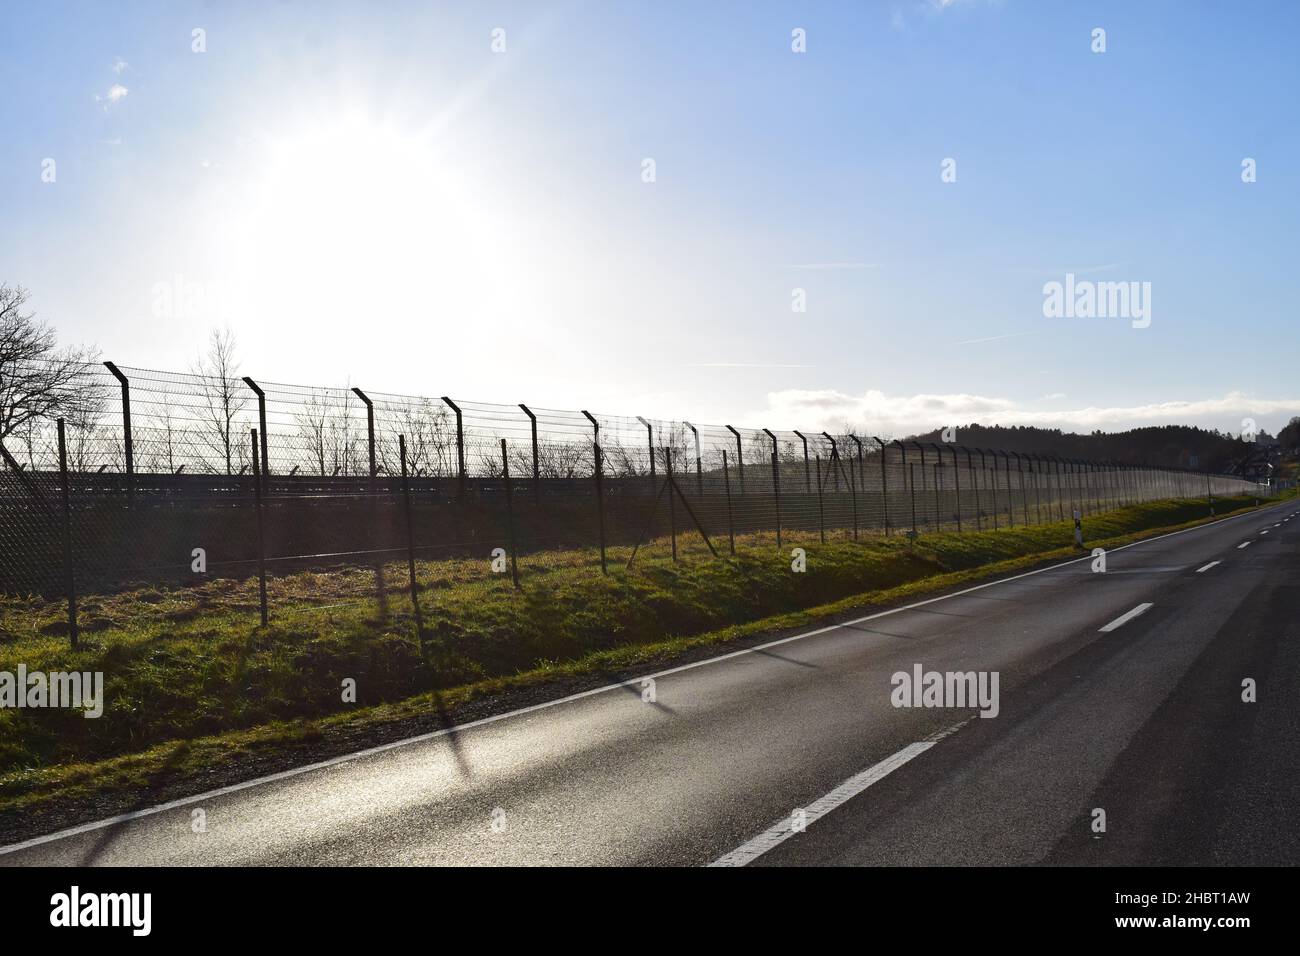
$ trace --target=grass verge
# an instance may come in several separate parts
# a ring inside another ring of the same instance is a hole
[[[769,543],[737,539],[737,556],[713,561],[701,545],[686,545],[678,565],[655,547],[630,571],[612,568],[608,578],[592,571],[593,554],[566,552],[530,557],[522,591],[469,562],[427,563],[418,568],[425,625],[424,648],[416,634],[402,567],[387,568],[388,611],[359,595],[374,584],[373,571],[353,568],[289,575],[271,582],[273,606],[299,608],[266,627],[256,626],[256,581],[210,581],[179,589],[144,587],[90,599],[83,606],[93,634],[74,652],[58,633],[61,605],[30,598],[0,600],[0,670],[103,671],[108,702],[103,717],[93,721],[67,710],[0,710],[0,833],[34,832],[175,797],[594,686],[686,658],[708,656],[718,644],[750,641],[923,596],[1074,555],[1069,522],[991,531],[924,535],[912,544],[901,537],[789,542],[780,554]],[[1087,519],[1088,546],[1112,547],[1208,520],[1204,501],[1161,501],[1125,508]],[[1250,509],[1253,498],[1220,499],[1218,516]],[[791,573],[789,547],[807,549],[807,573]],[[343,680],[356,681],[357,702],[343,702]]]

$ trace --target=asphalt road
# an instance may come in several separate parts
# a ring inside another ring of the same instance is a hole
[[[1300,518],[1291,503],[1109,552],[1106,573],[1094,573],[1088,558],[655,675],[652,695],[638,683],[610,688],[107,822],[0,849],[2,865],[550,864],[811,865],[1230,863],[1300,863]],[[893,673],[997,671],[999,714],[981,719],[972,708],[903,708],[891,704]],[[1242,701],[1245,679],[1255,681],[1256,702]],[[1094,832],[1097,809],[1105,811],[1105,832]]]

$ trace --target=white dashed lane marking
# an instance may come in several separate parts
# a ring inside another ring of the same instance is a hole
[[[955,733],[973,717],[923,740],[913,743],[848,779],[832,790],[806,807],[778,821],[761,834],[710,864],[713,867],[739,867],[744,866],[807,828],[818,820],[932,747],[941,739]]]
[[[1108,633],[1115,630],[1149,610],[1154,604],[1147,602],[1139,605],[1099,629],[1100,633]]]

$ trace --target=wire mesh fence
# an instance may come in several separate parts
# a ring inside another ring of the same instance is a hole
[[[1235,477],[860,435],[747,428],[558,409],[297,385],[105,365],[78,369],[73,402],[60,422],[32,416],[5,436],[0,474],[0,593],[68,596],[72,634],[76,595],[219,578],[268,580],[305,569],[343,569],[310,600],[295,598],[296,609],[386,598],[391,589],[407,588],[417,560],[506,557],[514,575],[531,553],[591,549],[594,574],[648,542],[690,534],[721,555],[738,539],[772,544],[1004,528],[1057,521],[1160,498],[1213,498],[1246,493],[1269,495],[1269,488]]]

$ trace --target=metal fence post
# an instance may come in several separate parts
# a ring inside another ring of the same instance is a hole
[[[1017,459],[1017,468],[1018,480],[1020,487],[1022,499],[1022,510],[1025,526],[1029,526],[1026,485],[1025,484],[1023,460],[1019,453],[1012,452],[1011,454]]]
[[[772,474],[775,512],[776,538],[778,549],[782,547],[780,500],[780,483],[779,478],[780,470],[779,463],[778,442],[773,432],[765,428],[764,432],[772,440]]]
[[[941,470],[944,466],[942,452],[942,446],[935,443],[930,443],[935,450],[936,456],[936,464],[934,467],[934,492],[936,509],[935,514],[936,521],[940,530],[942,527],[942,510],[940,494],[941,486]]]
[[[653,428],[651,422],[641,416],[637,416],[637,420],[646,427],[647,431],[649,459],[649,473],[652,480],[656,477],[656,467],[654,451],[654,445]]]
[[[266,490],[266,482],[269,477],[270,472],[268,452],[268,443],[265,393],[255,381],[246,375],[242,380],[257,395],[259,413],[260,441],[260,452],[262,461],[261,476],[259,480],[264,491]],[[254,458],[258,453],[258,445],[253,448]]]
[[[516,540],[512,490],[508,459],[508,452],[506,439],[502,438],[501,443],[501,448],[503,463],[503,476],[507,508],[507,519],[510,550],[511,571],[514,587],[519,590],[520,586],[516,557]]]
[[[866,490],[865,461],[863,445],[860,439],[855,436],[851,436],[856,444],[858,452],[858,484],[862,487],[864,494]]]
[[[819,521],[819,536],[821,543],[825,544],[825,525],[824,518],[823,485],[824,485],[820,463],[820,455],[815,456],[816,464],[817,488],[817,494]]]
[[[367,532],[373,554],[373,569],[380,615],[386,618],[388,609],[386,586],[383,567],[383,556],[374,545],[377,539],[378,517],[379,507],[377,481],[378,467],[374,412],[373,403],[360,388],[353,387],[352,392],[362,401],[366,408],[368,466],[368,481],[370,521]]]
[[[957,456],[957,451],[955,445],[951,445],[950,450],[952,454],[953,463],[954,485],[954,491],[956,504],[955,513],[958,533],[962,532],[960,492],[959,466]]]
[[[539,447],[536,415],[523,403],[518,404],[530,420],[531,441],[533,465],[534,498],[540,498],[540,464]]]
[[[921,459],[920,463],[921,485],[921,490],[923,497],[927,490],[927,486],[925,448],[920,442],[914,441],[913,443],[919,451]],[[936,512],[935,519],[937,520],[938,516]]]
[[[981,456],[982,468],[985,472],[985,483],[992,493],[991,515],[993,520],[994,530],[999,530],[998,503],[997,498],[998,489],[997,480],[997,454],[993,451],[993,468],[990,480],[985,463],[985,449],[979,449]]]
[[[912,528],[911,531],[913,539],[917,536],[916,505],[915,470],[917,465],[913,464],[910,467],[908,477],[908,483],[910,491]]]
[[[883,525],[885,535],[889,536],[891,532],[889,509],[887,476],[886,445],[879,437],[872,436],[880,447],[881,463],[881,482]]]
[[[858,475],[856,479],[851,464],[849,470],[849,481],[852,498],[853,520],[853,539],[858,541],[859,533],[859,528],[856,485],[861,481],[863,454],[861,441],[855,435],[849,435],[850,439],[855,442],[858,453]]]
[[[725,426],[735,437],[737,452],[737,463],[740,491],[743,496],[745,493],[745,482],[742,439],[739,431],[732,426]]]
[[[967,460],[968,472],[971,478],[974,492],[975,504],[975,509],[977,521],[977,531],[982,531],[982,507],[980,499],[980,475],[973,470],[973,461],[970,448],[962,448]]]
[[[727,451],[722,449],[722,462],[726,502],[730,555],[735,556],[735,548],[732,503]]]
[[[1001,454],[1003,458],[1005,467],[1008,511],[1008,528],[1014,527],[1014,493],[1011,478],[1009,453],[994,450],[995,456]],[[996,471],[996,459],[995,461],[995,473]]]
[[[1037,456],[1026,455],[1030,462],[1030,471],[1033,476],[1033,483],[1035,492],[1036,518],[1036,523],[1041,524],[1042,521],[1040,483],[1041,468],[1035,468],[1035,461],[1041,463],[1042,459]]]
[[[401,461],[401,483],[407,544],[410,597],[417,628],[417,635],[422,647],[424,643],[422,617],[418,596],[414,551],[413,526],[408,475],[406,448],[404,435],[399,434],[399,454]]]
[[[267,597],[265,547],[262,482],[259,464],[259,453],[258,430],[255,428],[250,430],[251,438],[257,533],[259,581],[259,596],[261,623],[266,626],[269,620]]]
[[[123,427],[123,433],[125,464],[127,483],[128,506],[132,505],[134,500],[135,475],[133,449],[132,420],[131,416],[129,380],[118,368],[113,362],[105,361],[103,364],[120,383]]]
[[[368,458],[370,485],[370,490],[373,494],[375,490],[375,481],[377,473],[376,450],[373,403],[360,388],[355,387],[351,390],[364,404],[366,408],[367,424]]]
[[[831,478],[833,483],[833,490],[838,493],[838,471],[839,459],[837,443],[833,437],[828,433],[824,431],[822,435],[829,443],[831,447],[831,452],[828,462],[828,474]]]
[[[1057,520],[1065,521],[1065,503],[1062,502],[1061,493],[1061,459],[1056,457],[1056,455],[1052,455],[1051,462],[1056,463],[1057,471],[1056,497],[1057,499]]]
[[[937,531],[942,531],[941,501],[940,496],[941,470],[944,466],[941,457],[933,464],[934,492],[936,509],[935,516],[935,527]]]
[[[665,466],[669,495],[670,534],[672,559],[675,564],[678,560],[675,523],[675,498],[673,494],[674,487],[672,453],[671,445],[664,447]]]
[[[451,408],[455,414],[456,422],[457,466],[458,471],[459,493],[462,499],[465,493],[467,475],[466,473],[465,448],[462,411],[458,405],[447,396],[442,396],[441,400]]]
[[[683,421],[683,423],[693,434],[695,453],[695,460],[697,480],[697,488],[700,493],[703,494],[702,462],[701,449],[698,428],[688,421]]]
[[[905,491],[911,491],[913,518],[913,530],[915,533],[915,511],[914,490],[912,486],[914,482],[915,476],[914,468],[909,467],[906,455],[906,445],[900,440],[896,440],[892,443],[899,447],[901,455],[901,469],[905,485]]]
[[[67,614],[71,647],[76,650],[79,642],[79,635],[74,560],[72,545],[70,492],[66,450],[65,429],[65,421],[61,416],[57,421],[57,430],[62,508],[62,554],[65,576],[65,582],[67,601]]]
[[[595,482],[598,512],[599,541],[602,573],[607,575],[605,515],[603,503],[603,455],[600,444],[597,442],[593,443],[595,459]]]
[[[810,493],[812,489],[811,480],[811,471],[807,439],[801,432],[796,430],[793,432],[801,441],[803,446],[803,450],[805,477],[806,491]]]

